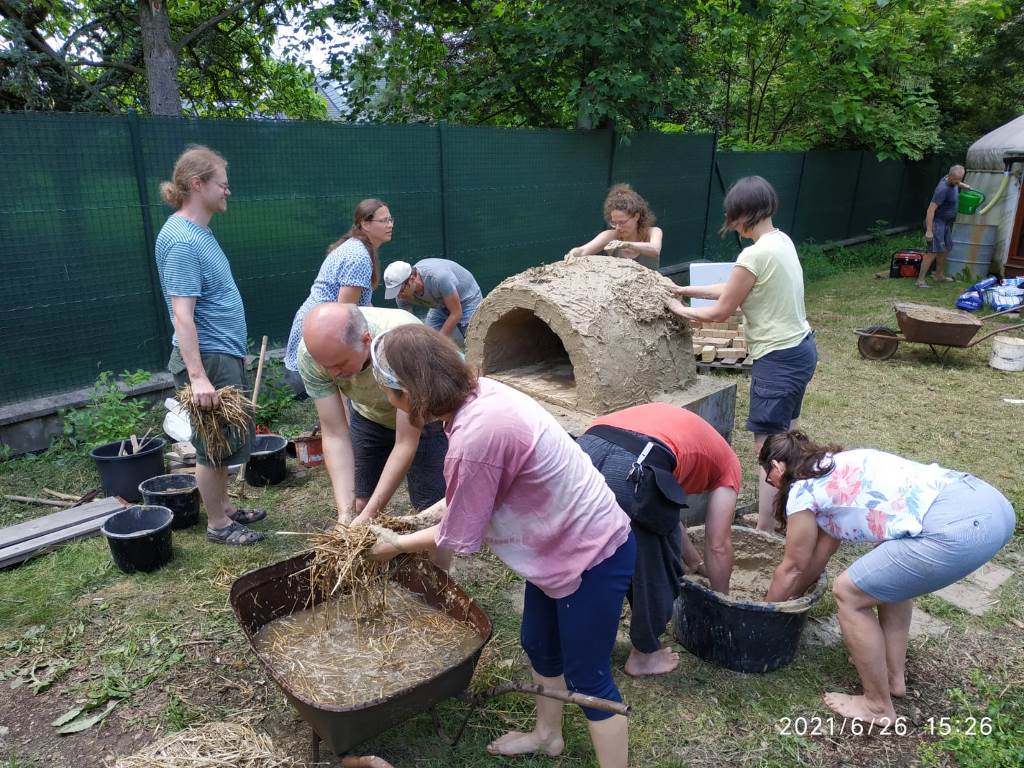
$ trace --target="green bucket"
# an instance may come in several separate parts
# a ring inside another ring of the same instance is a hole
[[[971,189],[966,189],[959,192],[958,210],[960,214],[973,215],[981,204],[985,201],[985,195],[978,191]]]

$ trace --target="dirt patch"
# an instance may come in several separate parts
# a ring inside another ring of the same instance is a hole
[[[666,281],[659,274],[632,262],[593,255],[533,268],[506,279],[487,296],[474,315],[467,338],[467,359],[483,371],[546,401],[577,408],[588,413],[603,413],[652,400],[657,394],[685,389],[696,378],[689,327],[665,309]]]
[[[734,556],[733,570],[731,575],[729,597],[739,600],[752,601],[762,601],[769,586],[776,568],[782,560],[784,548],[784,539],[760,533],[747,527],[734,526],[732,537]],[[704,543],[704,526],[687,528],[688,534],[698,550],[702,552]],[[709,582],[703,576],[689,576],[683,577],[710,589]]]

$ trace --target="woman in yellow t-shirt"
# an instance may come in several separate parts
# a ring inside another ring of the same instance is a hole
[[[573,248],[566,254],[566,258],[585,255],[596,255],[603,251],[612,256],[636,260],[641,265],[656,269],[659,265],[663,233],[661,229],[655,226],[655,217],[646,201],[627,184],[617,184],[610,189],[603,206],[603,214],[609,228],[601,232],[586,244]]]
[[[721,232],[733,231],[754,242],[741,252],[727,281],[716,285],[675,287],[673,291],[676,296],[714,300],[714,305],[697,308],[684,306],[677,298],[669,298],[666,305],[675,314],[691,321],[724,322],[739,308],[743,310],[745,335],[753,362],[750,390],[750,408],[746,428],[753,433],[758,452],[769,435],[782,433],[797,427],[804,393],[817,365],[817,353],[812,330],[806,320],[802,269],[793,241],[773,224],[772,218],[778,207],[778,197],[770,183],[759,175],[739,179],[729,190],[724,200],[725,220]],[[774,530],[773,505],[776,492],[761,472],[759,484],[758,529]]]

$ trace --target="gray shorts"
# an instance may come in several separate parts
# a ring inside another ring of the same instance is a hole
[[[932,253],[946,253],[952,250],[953,242],[952,232],[954,223],[936,218],[933,221],[933,239],[928,242],[927,252]]]
[[[221,353],[201,353],[201,359],[208,378],[215,389],[230,386],[238,387],[244,394],[252,396],[246,373],[244,359]],[[213,462],[208,455],[206,447],[195,433],[192,440],[195,447],[197,464],[208,466],[228,466],[246,463],[253,448],[255,427],[250,417],[248,428],[244,433],[238,430],[230,429],[225,432],[225,439],[229,447],[229,455]],[[189,382],[189,377],[178,347],[173,347],[167,368],[172,374],[176,388],[180,388]]]
[[[375,489],[395,443],[396,431],[383,426],[359,414],[350,404],[348,409],[350,436],[354,455],[355,493],[358,498],[369,498]],[[416,453],[407,475],[407,484],[410,501],[419,512],[445,497],[446,486],[443,471],[448,442],[441,424],[436,422],[428,425],[422,430]]]
[[[990,485],[968,474],[964,474],[944,488],[925,513],[922,532],[916,536],[885,541],[853,563],[846,572],[857,587],[883,603],[895,603],[935,591],[956,582],[990,560],[1012,537],[1016,521],[1014,510],[1007,498]]]

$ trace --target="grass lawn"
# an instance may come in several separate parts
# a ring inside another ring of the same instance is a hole
[[[226,603],[231,583],[242,571],[281,559],[303,547],[300,538],[281,536],[253,549],[209,545],[201,527],[174,533],[174,561],[155,574],[126,576],[116,570],[102,538],[80,542],[0,574],[0,768],[102,765],[103,758],[131,752],[169,731],[212,720],[245,721],[269,733],[279,747],[304,760],[308,754],[308,729],[255,660]],[[821,698],[824,690],[856,691],[859,682],[841,644],[804,642],[795,663],[771,675],[744,675],[714,667],[683,651],[679,670],[667,676],[636,680],[617,674],[624,699],[634,706],[630,724],[631,766],[1014,766],[1024,764],[1024,547],[1018,537],[995,560],[1017,573],[997,591],[998,603],[983,617],[972,616],[933,596],[918,603],[950,626],[943,635],[913,639],[908,657],[908,695],[896,708],[908,721],[908,734],[877,737],[780,734],[781,718],[829,717]],[[999,372],[987,367],[990,343],[952,352],[946,368],[936,365],[927,346],[906,344],[886,363],[861,360],[851,329],[874,324],[894,325],[893,301],[912,300],[950,307],[964,282],[918,291],[911,280],[875,280],[872,273],[886,267],[889,253],[909,240],[891,240],[825,255],[813,248],[802,249],[808,275],[807,308],[817,335],[821,362],[804,404],[803,426],[813,437],[850,446],[872,447],[974,473],[1005,491],[1020,514],[1024,506],[1024,474],[1021,470],[1024,408],[1003,398],[1024,398],[1024,375]],[[384,756],[397,766],[581,766],[593,764],[584,719],[576,708],[566,708],[566,750],[560,760],[488,758],[483,746],[506,728],[527,726],[533,702],[525,697],[505,696],[478,711],[454,753],[439,736],[434,718],[421,714],[366,745],[366,752]],[[483,678],[528,677],[518,641],[520,581],[488,553],[456,560],[455,577],[492,616],[497,634],[479,672]],[[295,470],[285,483],[267,490],[245,489],[245,502],[271,511],[261,530],[311,531],[334,518],[325,472]],[[4,494],[38,495],[43,487],[78,494],[99,484],[85,449],[54,449],[39,457],[0,461],[0,487]],[[746,474],[742,503],[755,497],[753,441],[742,430],[747,410],[746,380],[740,382],[735,444]],[[928,718],[991,717],[992,733],[927,735]],[[51,721],[83,704],[107,718],[75,735],[58,736]],[[0,526],[52,511],[0,500]],[[310,404],[292,404],[283,415],[283,431],[299,431],[314,420]],[[435,709],[441,727],[453,734],[466,708],[448,701]],[[814,609],[810,623],[820,625],[836,611],[829,596]],[[833,578],[857,553],[841,550],[828,570]],[[614,653],[620,671],[629,647],[621,640]]]

